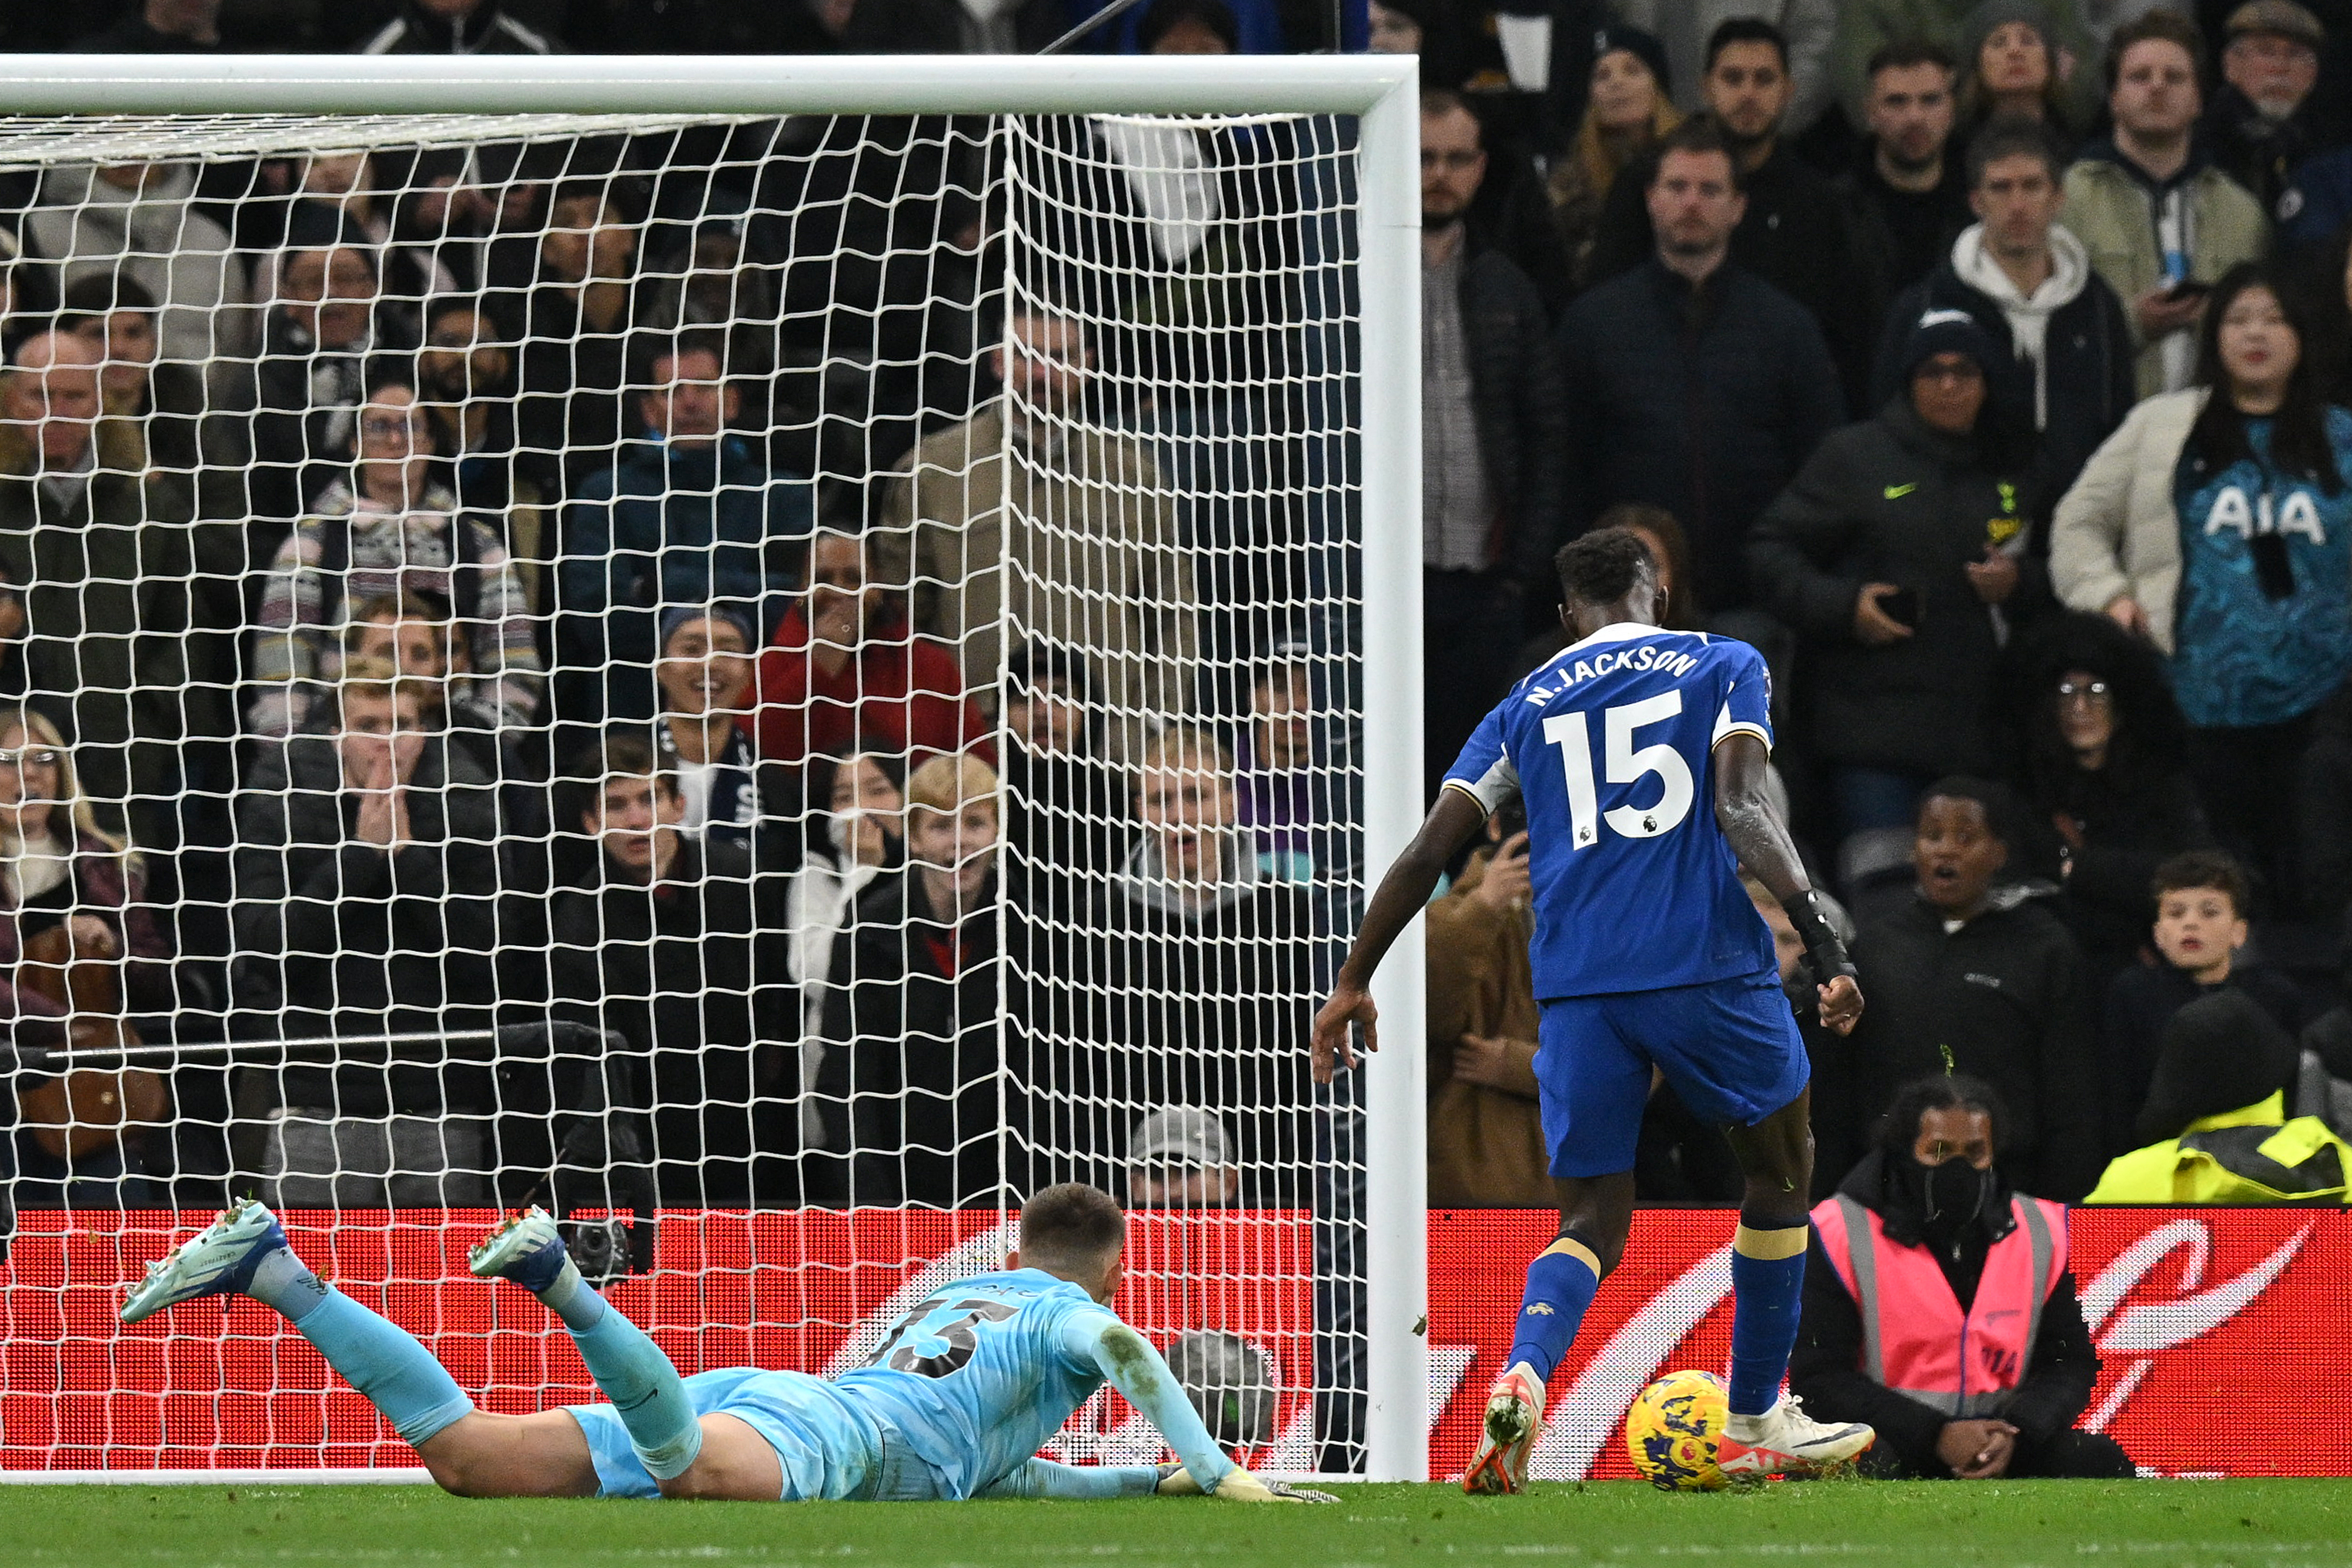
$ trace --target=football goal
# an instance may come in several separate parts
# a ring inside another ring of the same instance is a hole
[[[467,1277],[463,1254],[503,1207],[548,1206],[602,1287],[688,1371],[748,1363],[822,1373],[864,1364],[910,1304],[1003,1259],[1023,1197],[1066,1179],[1105,1186],[1134,1215],[1124,1313],[1165,1348],[1222,1438],[1265,1469],[1426,1479],[1430,1410],[1419,966],[1391,963],[1379,989],[1388,1048],[1333,1089],[1310,1082],[1307,1031],[1374,878],[1421,818],[1417,109],[1410,58],[120,58],[0,57],[0,873],[15,1041],[0,1469],[117,1476],[393,1472],[415,1458],[272,1313],[206,1301],[121,1330],[121,1287],[230,1196],[261,1195],[331,1278],[425,1338],[488,1409],[526,1410],[591,1396],[586,1373],[535,1309]],[[1107,1393],[1056,1439],[1073,1463],[1156,1457],[1156,1439]]]

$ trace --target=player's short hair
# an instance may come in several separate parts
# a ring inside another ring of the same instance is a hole
[[[2042,121],[2024,114],[2002,114],[1990,119],[1969,141],[1966,156],[1966,179],[1971,193],[1981,185],[1986,170],[1992,162],[2018,156],[2032,156],[2042,162],[2054,185],[2063,179],[2063,154],[2053,134]]]
[[[1023,1207],[1020,1218],[1019,1249],[1023,1264],[1054,1272],[1087,1273],[1102,1268],[1125,1240],[1126,1215],[1117,1201],[1101,1189],[1083,1183],[1065,1183],[1048,1186],[1031,1197]]]
[[[2231,902],[2233,913],[2242,916],[2248,909],[2252,891],[2244,871],[2233,858],[2219,851],[2199,850],[2176,854],[2161,862],[2151,876],[2150,897],[2160,901],[2167,893],[2208,888],[2221,893]]]
[[[1898,1089],[1882,1122],[1879,1141],[1884,1155],[1888,1159],[1910,1160],[1922,1117],[1929,1111],[1956,1109],[1979,1112],[1989,1117],[1996,1158],[2000,1152],[2009,1113],[1999,1093],[1988,1082],[1968,1074],[1940,1073],[1917,1078]]]
[[[1737,155],[1718,125],[1709,116],[1695,115],[1677,125],[1657,142],[1655,161],[1651,164],[1646,183],[1654,187],[1663,171],[1665,157],[1675,152],[1703,155],[1718,154],[1724,158],[1730,173],[1732,189],[1744,192],[1746,177]]]
[[[1645,540],[1629,528],[1616,527],[1596,529],[1564,546],[1556,555],[1555,564],[1566,601],[1596,605],[1614,604],[1631,591],[1645,570],[1654,581],[1658,570]]]

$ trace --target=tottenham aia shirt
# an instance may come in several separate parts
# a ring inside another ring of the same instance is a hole
[[[1737,860],[1713,810],[1713,747],[1729,734],[1746,730],[1769,744],[1769,682],[1761,654],[1740,642],[1621,622],[1605,627],[1564,651],[1523,680],[1484,720],[1444,779],[1492,812],[1517,792],[1526,802],[1535,925],[1530,955],[1538,1000],[1688,986],[1772,970],[1777,963],[1771,936],[1738,880]]]

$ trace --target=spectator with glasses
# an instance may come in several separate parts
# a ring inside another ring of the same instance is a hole
[[[459,513],[456,497],[434,476],[435,436],[404,371],[378,372],[359,413],[357,452],[348,477],[332,482],[279,549],[263,588],[257,616],[253,695],[247,712],[249,733],[276,739],[304,727],[315,699],[314,682],[332,675],[333,652],[355,607],[385,594],[408,594],[443,609],[466,647],[467,666],[479,682],[495,685],[501,719],[511,726],[529,725],[537,714],[545,680],[534,629],[516,563],[493,527],[478,515]]]

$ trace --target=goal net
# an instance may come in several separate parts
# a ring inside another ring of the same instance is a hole
[[[1408,702],[1370,690],[1412,646],[1381,628],[1383,477],[1379,350],[1403,329],[1369,309],[1366,123],[1307,90],[1237,92],[1162,73],[1123,100],[1046,95],[1047,62],[970,62],[959,90],[917,102],[875,61],[871,95],[719,92],[625,113],[556,113],[511,90],[428,115],[289,86],[275,112],[149,114],[138,83],[90,86],[80,115],[0,118],[0,877],[15,1044],[0,1469],[380,1469],[415,1458],[266,1308],[205,1301],[120,1330],[120,1288],[229,1197],[260,1195],[321,1271],[422,1335],[486,1409],[524,1411],[594,1397],[583,1367],[535,1304],[468,1278],[463,1254],[502,1207],[547,1205],[592,1277],[688,1372],[741,1364],[831,1373],[872,1358],[898,1318],[948,1281],[1002,1262],[1022,1198],[1057,1180],[1100,1185],[1133,1213],[1124,1312],[1165,1349],[1224,1442],[1270,1469],[1411,1473],[1426,1416],[1410,1343],[1385,1376],[1368,1302],[1420,1225],[1414,1137],[1370,1163],[1363,1079],[1310,1082],[1307,1029],[1418,776]],[[1159,1438],[1106,1394],[1056,1440],[1075,1463],[1156,1458]],[[1374,1099],[1420,1116],[1410,988]],[[1355,70],[1364,108],[1396,83]]]

